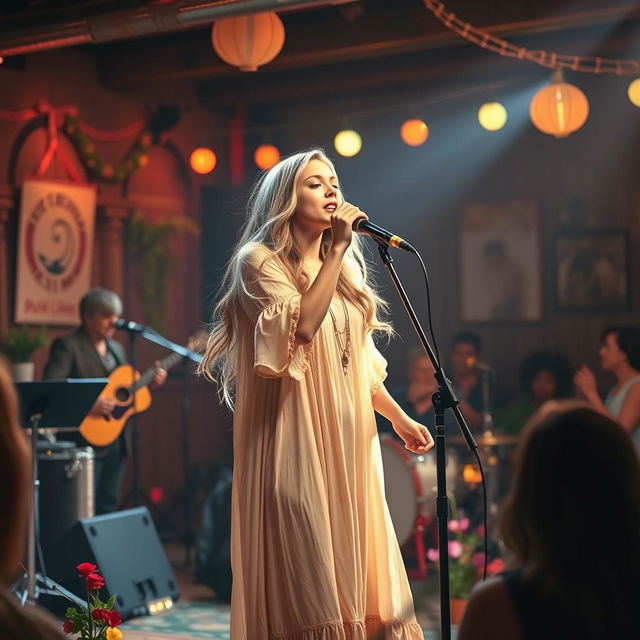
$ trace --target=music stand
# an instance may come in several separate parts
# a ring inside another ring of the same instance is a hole
[[[31,430],[33,500],[29,520],[27,544],[27,591],[18,596],[23,603],[28,599],[30,603],[36,603],[41,594],[54,595],[66,597],[82,607],[84,602],[44,575],[37,573],[36,558],[36,547],[39,543],[39,491],[37,445],[38,430],[45,428],[79,427],[107,383],[107,378],[88,378],[15,383],[20,405],[19,419],[22,426]],[[45,574],[45,566],[40,567]]]

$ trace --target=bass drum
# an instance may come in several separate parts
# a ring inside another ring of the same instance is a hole
[[[418,518],[427,518],[430,522],[436,515],[437,476],[435,448],[425,455],[413,454],[407,450],[401,442],[389,434],[380,434],[385,486],[385,493],[391,517],[400,546],[404,545],[414,535]],[[450,494],[454,491],[459,467],[457,456],[454,452],[448,450],[446,469],[447,489]]]
[[[73,442],[38,442],[39,513],[40,541],[44,548],[53,544],[80,519],[95,516],[94,491],[94,453],[91,447],[79,447]]]

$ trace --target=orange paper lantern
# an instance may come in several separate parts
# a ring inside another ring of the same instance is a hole
[[[261,169],[269,169],[279,162],[281,156],[279,150],[274,145],[264,144],[256,148],[254,155],[255,164]]]
[[[281,50],[284,43],[285,33],[282,22],[276,13],[269,12],[227,18],[215,22],[212,31],[212,42],[214,50],[228,64],[239,67],[243,71],[256,71],[258,67],[266,64],[275,58]]]
[[[190,154],[190,165],[193,171],[202,175],[210,173],[215,167],[217,163],[217,159],[215,154],[211,149],[203,147],[198,147]]]
[[[402,124],[401,131],[401,136],[403,141],[410,146],[418,146],[423,144],[427,139],[429,133],[429,129],[425,122],[419,119],[409,119]]]
[[[573,85],[564,82],[560,73],[555,73],[551,84],[542,88],[534,96],[530,104],[530,117],[533,123],[540,131],[559,138],[566,137],[571,133],[579,129],[585,123],[589,113],[589,103],[584,93],[578,88]]]

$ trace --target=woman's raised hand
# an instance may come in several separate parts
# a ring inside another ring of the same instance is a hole
[[[347,202],[342,202],[331,215],[332,247],[343,250],[347,249],[351,243],[353,235],[353,224],[358,219],[368,219],[367,215],[357,207]]]

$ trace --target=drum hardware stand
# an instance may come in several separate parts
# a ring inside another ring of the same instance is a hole
[[[451,385],[437,359],[393,265],[393,258],[390,256],[386,242],[376,240],[382,261],[389,272],[414,329],[434,368],[436,380],[440,389],[432,395],[432,399],[436,420],[435,419],[436,434],[435,438],[437,471],[437,488],[436,511],[438,522],[439,567],[441,640],[451,640],[450,605],[448,547],[448,523],[449,505],[446,486],[446,451],[444,413],[446,409],[450,409],[455,417],[469,449],[477,455],[477,445],[459,408],[459,402],[454,393]]]
[[[80,380],[27,382],[16,383],[21,409],[21,426],[30,429],[31,456],[32,502],[29,514],[27,537],[27,566],[24,574],[14,592],[23,605],[27,602],[34,605],[44,596],[52,596],[65,597],[77,606],[85,606],[84,601],[65,589],[54,581],[47,577],[40,548],[39,495],[38,462],[37,449],[38,433],[41,428],[53,428],[72,425],[78,427],[93,405],[99,394],[106,384],[107,379],[84,379]],[[42,573],[37,572],[38,559]]]

